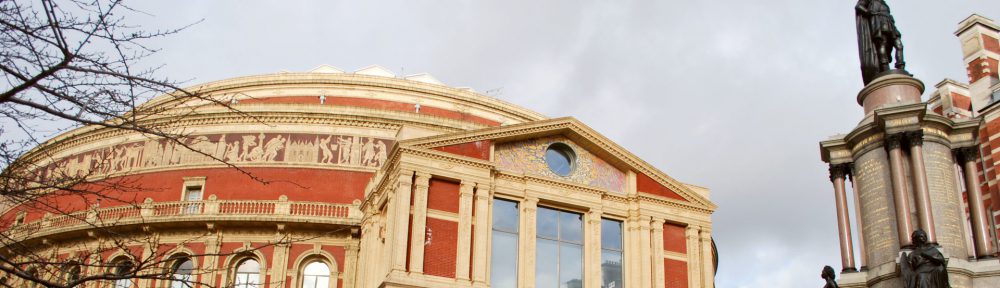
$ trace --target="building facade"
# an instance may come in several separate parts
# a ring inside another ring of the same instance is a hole
[[[833,183],[842,261],[841,287],[902,287],[898,262],[901,253],[908,252],[912,246],[910,234],[917,229],[925,231],[928,237],[948,259],[948,272],[952,287],[1000,287],[1000,263],[997,259],[997,232],[1000,227],[1000,193],[994,159],[1000,159],[997,142],[1000,137],[1000,108],[995,104],[1000,98],[1000,84],[998,80],[999,26],[991,19],[978,15],[973,15],[960,22],[955,35],[959,38],[969,77],[968,84],[949,79],[938,82],[926,103],[920,99],[926,88],[920,80],[905,75],[891,74],[873,80],[858,93],[857,100],[866,115],[852,131],[820,142],[821,159],[830,165],[830,179]],[[854,214],[848,208],[848,190],[854,204]]]
[[[158,259],[169,276],[91,282],[88,287],[171,287],[181,281],[228,287],[712,287],[717,258],[711,238],[713,205],[708,189],[675,180],[573,118],[547,118],[535,112],[465,89],[446,87],[427,74],[399,77],[376,65],[349,74],[326,65],[307,73],[284,73],[229,79],[192,87],[208,99],[179,103],[169,94],[152,99],[143,107],[162,107],[164,111],[152,119],[184,131],[187,136],[177,141],[93,126],[78,128],[53,139],[20,158],[39,167],[38,177],[81,176],[96,183],[129,183],[131,190],[109,186],[96,196],[51,192],[36,200],[61,208],[7,202],[3,218],[9,246],[26,247],[57,260],[85,255],[81,260],[57,267],[20,267],[50,281],[61,281],[140,266],[145,259]],[[9,283],[30,284],[13,275],[2,275]],[[157,242],[128,242],[137,234]]]

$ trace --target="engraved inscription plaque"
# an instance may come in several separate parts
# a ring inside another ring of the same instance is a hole
[[[968,257],[965,237],[961,201],[957,189],[954,168],[954,162],[951,151],[948,147],[935,142],[924,142],[924,157],[929,189],[937,235],[937,241],[944,249],[949,257],[964,258]]]
[[[860,156],[855,162],[855,170],[857,185],[860,201],[859,205],[868,259],[867,265],[871,267],[894,261],[898,248],[898,243],[894,210],[891,194],[891,183],[886,152],[882,149],[873,149]]]

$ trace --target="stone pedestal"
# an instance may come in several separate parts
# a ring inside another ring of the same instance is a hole
[[[896,74],[890,74],[875,79],[868,84],[858,93],[857,100],[860,105],[864,107],[865,115],[869,115],[876,109],[896,105],[919,103],[921,102],[920,97],[924,90],[924,84],[919,80],[908,75]]]

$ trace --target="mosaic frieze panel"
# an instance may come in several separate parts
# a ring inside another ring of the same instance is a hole
[[[560,179],[580,184],[603,188],[613,192],[624,193],[625,181],[625,174],[608,163],[562,137],[544,137],[535,139],[501,144],[497,145],[495,149],[497,164],[501,169],[523,173],[529,175]],[[574,169],[566,176],[560,176],[552,172],[548,167],[545,160],[546,150],[550,145],[557,142],[565,143],[573,149],[576,155],[576,163]]]
[[[394,140],[348,135],[280,133],[232,133],[230,134],[211,134],[190,136],[177,142],[164,139],[126,143],[93,150],[63,158],[41,170],[39,177],[46,178],[55,175],[81,176],[88,175],[98,175],[183,165],[219,163],[218,158],[236,165],[244,163],[290,163],[338,165],[362,167],[379,167],[385,162]]]

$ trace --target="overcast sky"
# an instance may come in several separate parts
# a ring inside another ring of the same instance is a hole
[[[376,63],[400,74],[429,73],[450,86],[468,86],[480,91],[502,89],[499,98],[553,117],[574,116],[678,180],[710,187],[719,209],[714,215],[714,235],[721,255],[717,287],[819,287],[823,282],[818,276],[823,264],[840,268],[833,192],[816,144],[830,135],[849,132],[864,115],[854,98],[862,86],[858,65],[853,9],[855,1],[806,0],[766,1],[415,1],[368,1],[154,1],[131,3],[151,16],[130,19],[148,27],[175,27],[205,19],[187,31],[153,43],[164,50],[151,60],[166,64],[165,75],[194,84],[239,76],[287,71],[306,71],[325,63],[350,72]],[[920,1],[889,1],[906,46],[907,69],[930,87],[946,77],[967,82],[958,41],[953,34],[959,21],[973,13],[1000,19],[1000,0]]]

